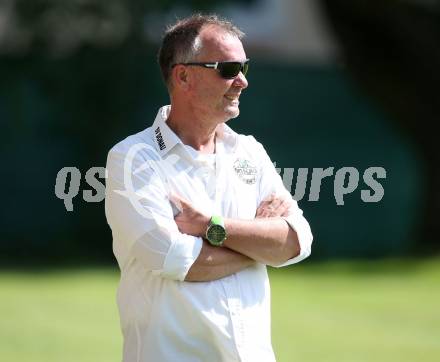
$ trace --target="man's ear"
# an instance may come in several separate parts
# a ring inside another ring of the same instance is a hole
[[[189,87],[190,75],[186,66],[182,65],[176,65],[173,69],[172,76],[174,85],[182,89],[187,90]]]

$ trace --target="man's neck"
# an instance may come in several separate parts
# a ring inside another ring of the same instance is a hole
[[[201,153],[215,153],[215,139],[217,127],[222,127],[222,125],[214,125],[199,119],[193,115],[185,115],[175,114],[178,112],[174,112],[172,107],[166,123],[182,141],[185,144],[190,146]]]

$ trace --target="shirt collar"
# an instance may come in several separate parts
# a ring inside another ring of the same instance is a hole
[[[162,156],[166,154],[175,146],[179,143],[183,145],[182,141],[180,139],[168,125],[165,120],[167,120],[171,109],[171,105],[167,105],[160,108],[152,126],[153,132],[154,143],[157,150],[160,154]],[[222,142],[227,150],[234,150],[237,143],[238,134],[224,123],[221,127],[218,127],[216,142]]]
[[[153,136],[157,150],[163,156],[174,147],[177,143],[182,143],[178,136],[173,132],[166,122],[169,115],[171,109],[171,105],[167,105],[160,108],[158,112],[155,120],[152,127],[153,131]]]

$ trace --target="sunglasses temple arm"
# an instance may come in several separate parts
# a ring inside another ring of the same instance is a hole
[[[207,68],[217,69],[218,67],[219,62],[215,62],[217,63],[211,63],[205,64],[203,65]]]

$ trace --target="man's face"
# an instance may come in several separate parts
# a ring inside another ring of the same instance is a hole
[[[248,83],[245,77],[241,72],[233,79],[223,79],[220,75],[217,70],[200,67],[196,66],[191,69],[194,81],[191,88],[191,95],[192,105],[195,111],[204,118],[210,121],[218,123],[224,122],[239,115],[239,98],[241,91],[247,87]],[[195,62],[202,62],[243,61],[247,58],[241,42],[238,38],[223,31],[217,27],[211,27],[203,28],[199,36],[202,43],[202,49]]]

